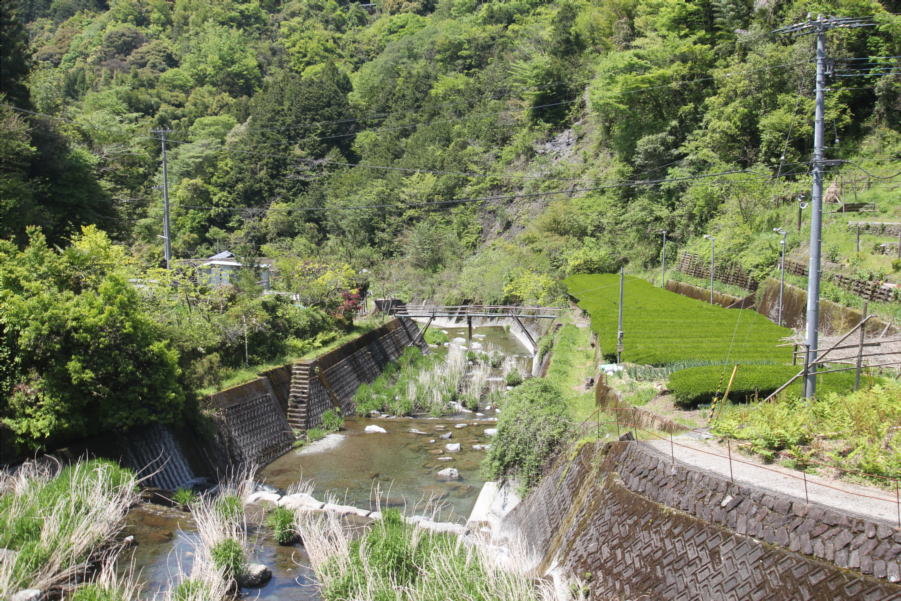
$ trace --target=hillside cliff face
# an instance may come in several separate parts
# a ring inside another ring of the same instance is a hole
[[[3,133],[4,236],[21,237],[27,224],[41,224],[53,240],[63,240],[82,223],[96,223],[128,242],[145,262],[161,256],[160,131],[166,129],[174,256],[203,256],[228,247],[244,256],[271,256],[290,266],[313,258],[370,270],[385,293],[452,301],[469,299],[545,302],[559,294],[555,279],[575,272],[613,270],[624,260],[639,268],[657,264],[659,230],[688,246],[703,231],[718,231],[723,253],[761,275],[774,265],[778,244],[762,235],[791,215],[794,199],[810,187],[806,176],[811,142],[813,55],[810,38],[775,37],[773,28],[801,20],[814,7],[805,1],[673,0],[552,1],[388,0],[371,5],[330,0],[48,0],[4,3],[4,23],[23,22],[26,28],[4,27],[4,103],[0,108]],[[832,0],[815,6],[824,13],[873,16],[875,27],[832,32],[828,41],[838,76],[831,81],[827,112],[831,158],[851,157],[878,174],[898,159],[898,77],[890,72],[901,51],[900,19],[875,0]]]

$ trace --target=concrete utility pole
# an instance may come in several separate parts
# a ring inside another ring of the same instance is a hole
[[[785,260],[786,238],[787,232],[781,228],[774,228],[774,232],[781,235],[780,248],[781,246],[780,273],[779,304],[778,321],[779,326],[783,326],[783,308],[785,273]]]
[[[710,304],[714,304],[714,284],[715,262],[715,237],[706,234],[702,237],[711,241],[710,277]]]
[[[804,398],[815,398],[816,388],[819,308],[822,227],[822,207],[824,159],[824,115],[827,61],[826,48],[826,31],[835,28],[850,28],[874,25],[868,18],[845,18],[817,16],[815,20],[809,14],[805,22],[775,30],[776,34],[816,34],[816,81],[814,143],[812,167],[813,178],[811,199],[812,207],[809,249],[810,255],[808,275],[806,341],[805,365],[807,374],[804,387]]]
[[[667,230],[661,230],[662,238],[662,262],[661,285],[664,289],[666,280],[665,278],[666,268],[666,250],[667,234]]]
[[[152,130],[152,133],[159,134],[162,148],[162,158],[163,180],[162,184],[164,205],[163,237],[164,241],[164,256],[167,270],[171,268],[171,256],[169,204],[168,187],[167,162],[166,135],[172,130],[164,129]]]

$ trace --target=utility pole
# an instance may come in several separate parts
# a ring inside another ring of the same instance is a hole
[[[816,92],[814,132],[814,148],[812,166],[813,177],[811,198],[812,208],[809,249],[810,253],[808,276],[805,370],[806,374],[804,389],[804,398],[815,398],[816,388],[819,306],[822,228],[822,204],[824,160],[824,116],[827,61],[826,46],[826,32],[834,28],[854,28],[874,25],[868,18],[840,17],[826,17],[819,15],[814,19],[808,14],[806,21],[776,30],[776,34],[816,34]]]
[[[624,266],[621,266],[620,275],[619,300],[618,319],[617,350],[617,364],[621,363],[621,355],[623,351],[623,340],[624,336],[623,325],[623,310],[624,288]]]
[[[667,234],[667,230],[661,230],[662,238],[662,262],[661,285],[664,289],[666,280],[665,278],[666,268],[666,250]]]
[[[156,129],[151,132],[160,135],[162,150],[162,158],[163,180],[162,184],[164,205],[163,237],[164,241],[164,256],[167,270],[170,269],[171,263],[170,221],[169,199],[168,192],[167,157],[166,140],[166,134],[172,130],[164,129]]]
[[[710,299],[709,301],[711,305],[714,304],[714,284],[715,262],[715,237],[706,234],[702,237],[711,241],[710,277]]]
[[[778,319],[778,325],[783,326],[783,308],[785,273],[785,260],[786,238],[787,232],[781,228],[774,228],[774,232],[781,235],[780,248],[781,246],[780,271],[779,306]]]

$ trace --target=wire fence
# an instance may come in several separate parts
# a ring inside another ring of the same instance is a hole
[[[805,460],[808,465],[838,470],[843,474],[875,479],[884,482],[887,490],[884,495],[875,490],[871,493],[845,487],[833,482],[825,482],[820,478],[812,478],[803,470],[778,469],[742,458],[733,453],[731,439],[726,439],[726,453],[721,453],[709,448],[684,443],[675,439],[672,433],[666,435],[645,428],[622,414],[632,414],[612,409],[614,419],[603,419],[610,416],[599,408],[576,428],[581,437],[594,435],[601,440],[603,432],[615,429],[618,440],[626,433],[631,433],[632,440],[621,440],[625,443],[660,442],[664,449],[669,446],[671,460],[674,464],[677,459],[677,451],[687,454],[699,453],[721,459],[728,464],[730,481],[735,484],[735,472],[740,466],[744,471],[743,483],[760,486],[766,483],[759,481],[758,474],[749,474],[753,470],[760,470],[759,474],[769,478],[767,488],[781,493],[804,498],[808,505],[814,495],[814,501],[829,506],[823,499],[825,489],[853,497],[870,501],[870,512],[863,512],[867,515],[877,514],[881,519],[892,520],[891,513],[901,528],[901,479],[863,472],[813,460]],[[775,486],[773,474],[777,474],[782,480],[782,486]],[[687,457],[679,460],[689,465],[694,464]],[[788,482],[797,482],[797,486],[787,485]],[[710,469],[704,466],[694,465],[700,469]]]

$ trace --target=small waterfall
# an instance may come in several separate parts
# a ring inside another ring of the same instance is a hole
[[[233,442],[232,459],[239,463],[253,463],[264,465],[289,449],[293,443],[294,438],[284,413],[275,398],[269,393],[253,399],[224,408],[224,416],[228,431]]]
[[[169,429],[159,424],[155,424],[142,429],[130,432],[126,444],[126,453],[123,459],[141,478],[150,475],[147,481],[150,485],[166,490],[190,487],[195,477],[184,456]]]

